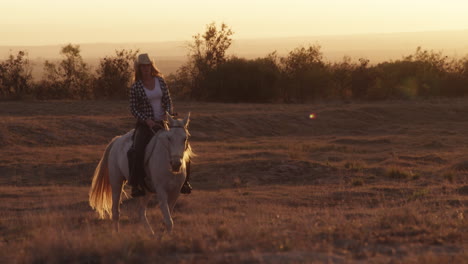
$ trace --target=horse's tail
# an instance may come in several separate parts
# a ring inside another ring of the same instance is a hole
[[[92,208],[98,212],[99,218],[104,219],[108,216],[112,219],[112,191],[110,183],[108,160],[109,154],[114,142],[119,137],[115,137],[108,145],[102,157],[95,170],[89,195],[89,203]]]

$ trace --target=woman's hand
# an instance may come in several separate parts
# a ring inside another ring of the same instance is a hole
[[[156,124],[156,122],[152,121],[154,120],[148,119],[146,120],[145,121],[146,125],[150,128],[153,128]]]

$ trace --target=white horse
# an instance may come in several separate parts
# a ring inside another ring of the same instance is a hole
[[[168,114],[168,129],[160,129],[153,137],[146,147],[145,158],[145,168],[146,174],[151,180],[151,187],[155,190],[167,230],[171,231],[173,227],[171,213],[177,200],[186,177],[186,164],[193,155],[188,140],[188,126],[190,113],[184,120],[172,119]],[[133,130],[124,135],[115,137],[108,145],[95,171],[89,195],[90,206],[99,213],[99,218],[104,219],[108,216],[113,220],[115,230],[119,232],[119,212],[124,183],[129,179],[127,152],[132,144]],[[146,208],[151,196],[147,191],[145,196],[140,197],[140,208],[139,212],[140,220],[144,222],[150,233],[155,234],[148,221],[146,215]]]

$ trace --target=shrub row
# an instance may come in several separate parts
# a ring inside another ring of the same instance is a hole
[[[459,97],[468,95],[468,57],[460,59],[449,58],[440,52],[428,51],[418,47],[414,54],[402,57],[402,59],[371,65],[370,61],[362,58],[355,63],[348,57],[344,57],[342,61],[333,63],[324,61],[319,46],[314,46],[296,48],[284,57],[278,57],[275,52],[265,57],[252,60],[232,57],[198,77],[200,91],[194,95],[189,92],[192,88],[184,78],[187,74],[183,71],[179,71],[172,79],[172,83],[177,83],[176,90],[180,95],[200,100],[230,102],[288,102],[303,103],[319,99],[351,99],[366,100],[409,99],[419,97]]]
[[[63,47],[60,52],[64,59],[57,64],[45,60],[43,77],[38,81],[34,82],[31,73],[31,65],[29,60],[25,51],[19,51],[16,56],[11,55],[5,60],[0,62],[0,99],[7,100],[15,100],[27,98],[42,99],[122,99],[127,97],[127,91],[133,76],[133,62],[138,51],[126,50],[116,51],[115,56],[109,56],[101,59],[95,74],[91,72],[89,65],[84,62],[80,54],[80,46],[70,44]]]
[[[296,48],[281,58],[275,51],[263,58],[249,59],[234,57],[225,57],[224,52],[230,45],[225,44],[223,54],[209,57],[217,59],[214,63],[205,61],[207,57],[201,57],[200,52],[179,69],[176,74],[167,77],[173,96],[181,98],[208,101],[231,102],[283,102],[302,103],[319,99],[355,99],[364,100],[409,99],[417,97],[460,97],[468,95],[468,57],[457,59],[447,57],[440,52],[428,51],[418,47],[414,53],[398,60],[379,63],[372,65],[369,60],[361,59],[355,62],[348,57],[339,62],[325,62],[319,45]],[[63,60],[57,65],[46,60],[44,67],[44,75],[41,80],[34,82],[31,73],[31,67],[25,51],[20,51],[16,56],[11,55],[5,60],[0,62],[0,99],[20,99],[25,98],[48,99],[127,99],[127,92],[133,77],[133,62],[138,51],[126,50],[116,51],[115,55],[101,59],[96,72],[92,73],[89,66],[82,59],[79,46],[69,44],[61,49]]]

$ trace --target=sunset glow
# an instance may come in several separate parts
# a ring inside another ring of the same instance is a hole
[[[276,1],[256,0],[219,1],[215,0],[201,0],[197,1],[183,0],[164,1],[144,0],[125,1],[121,0],[92,0],[70,1],[48,0],[9,0],[0,2],[0,45],[37,45],[70,43],[123,42],[145,42],[179,40],[190,40],[191,36],[203,31],[205,25],[214,22],[226,22],[235,32],[234,37],[238,39],[247,38],[255,38],[379,33],[468,29],[468,17],[466,13],[468,2],[461,0],[416,0],[412,1],[394,0],[321,0],[317,1],[303,0]]]

